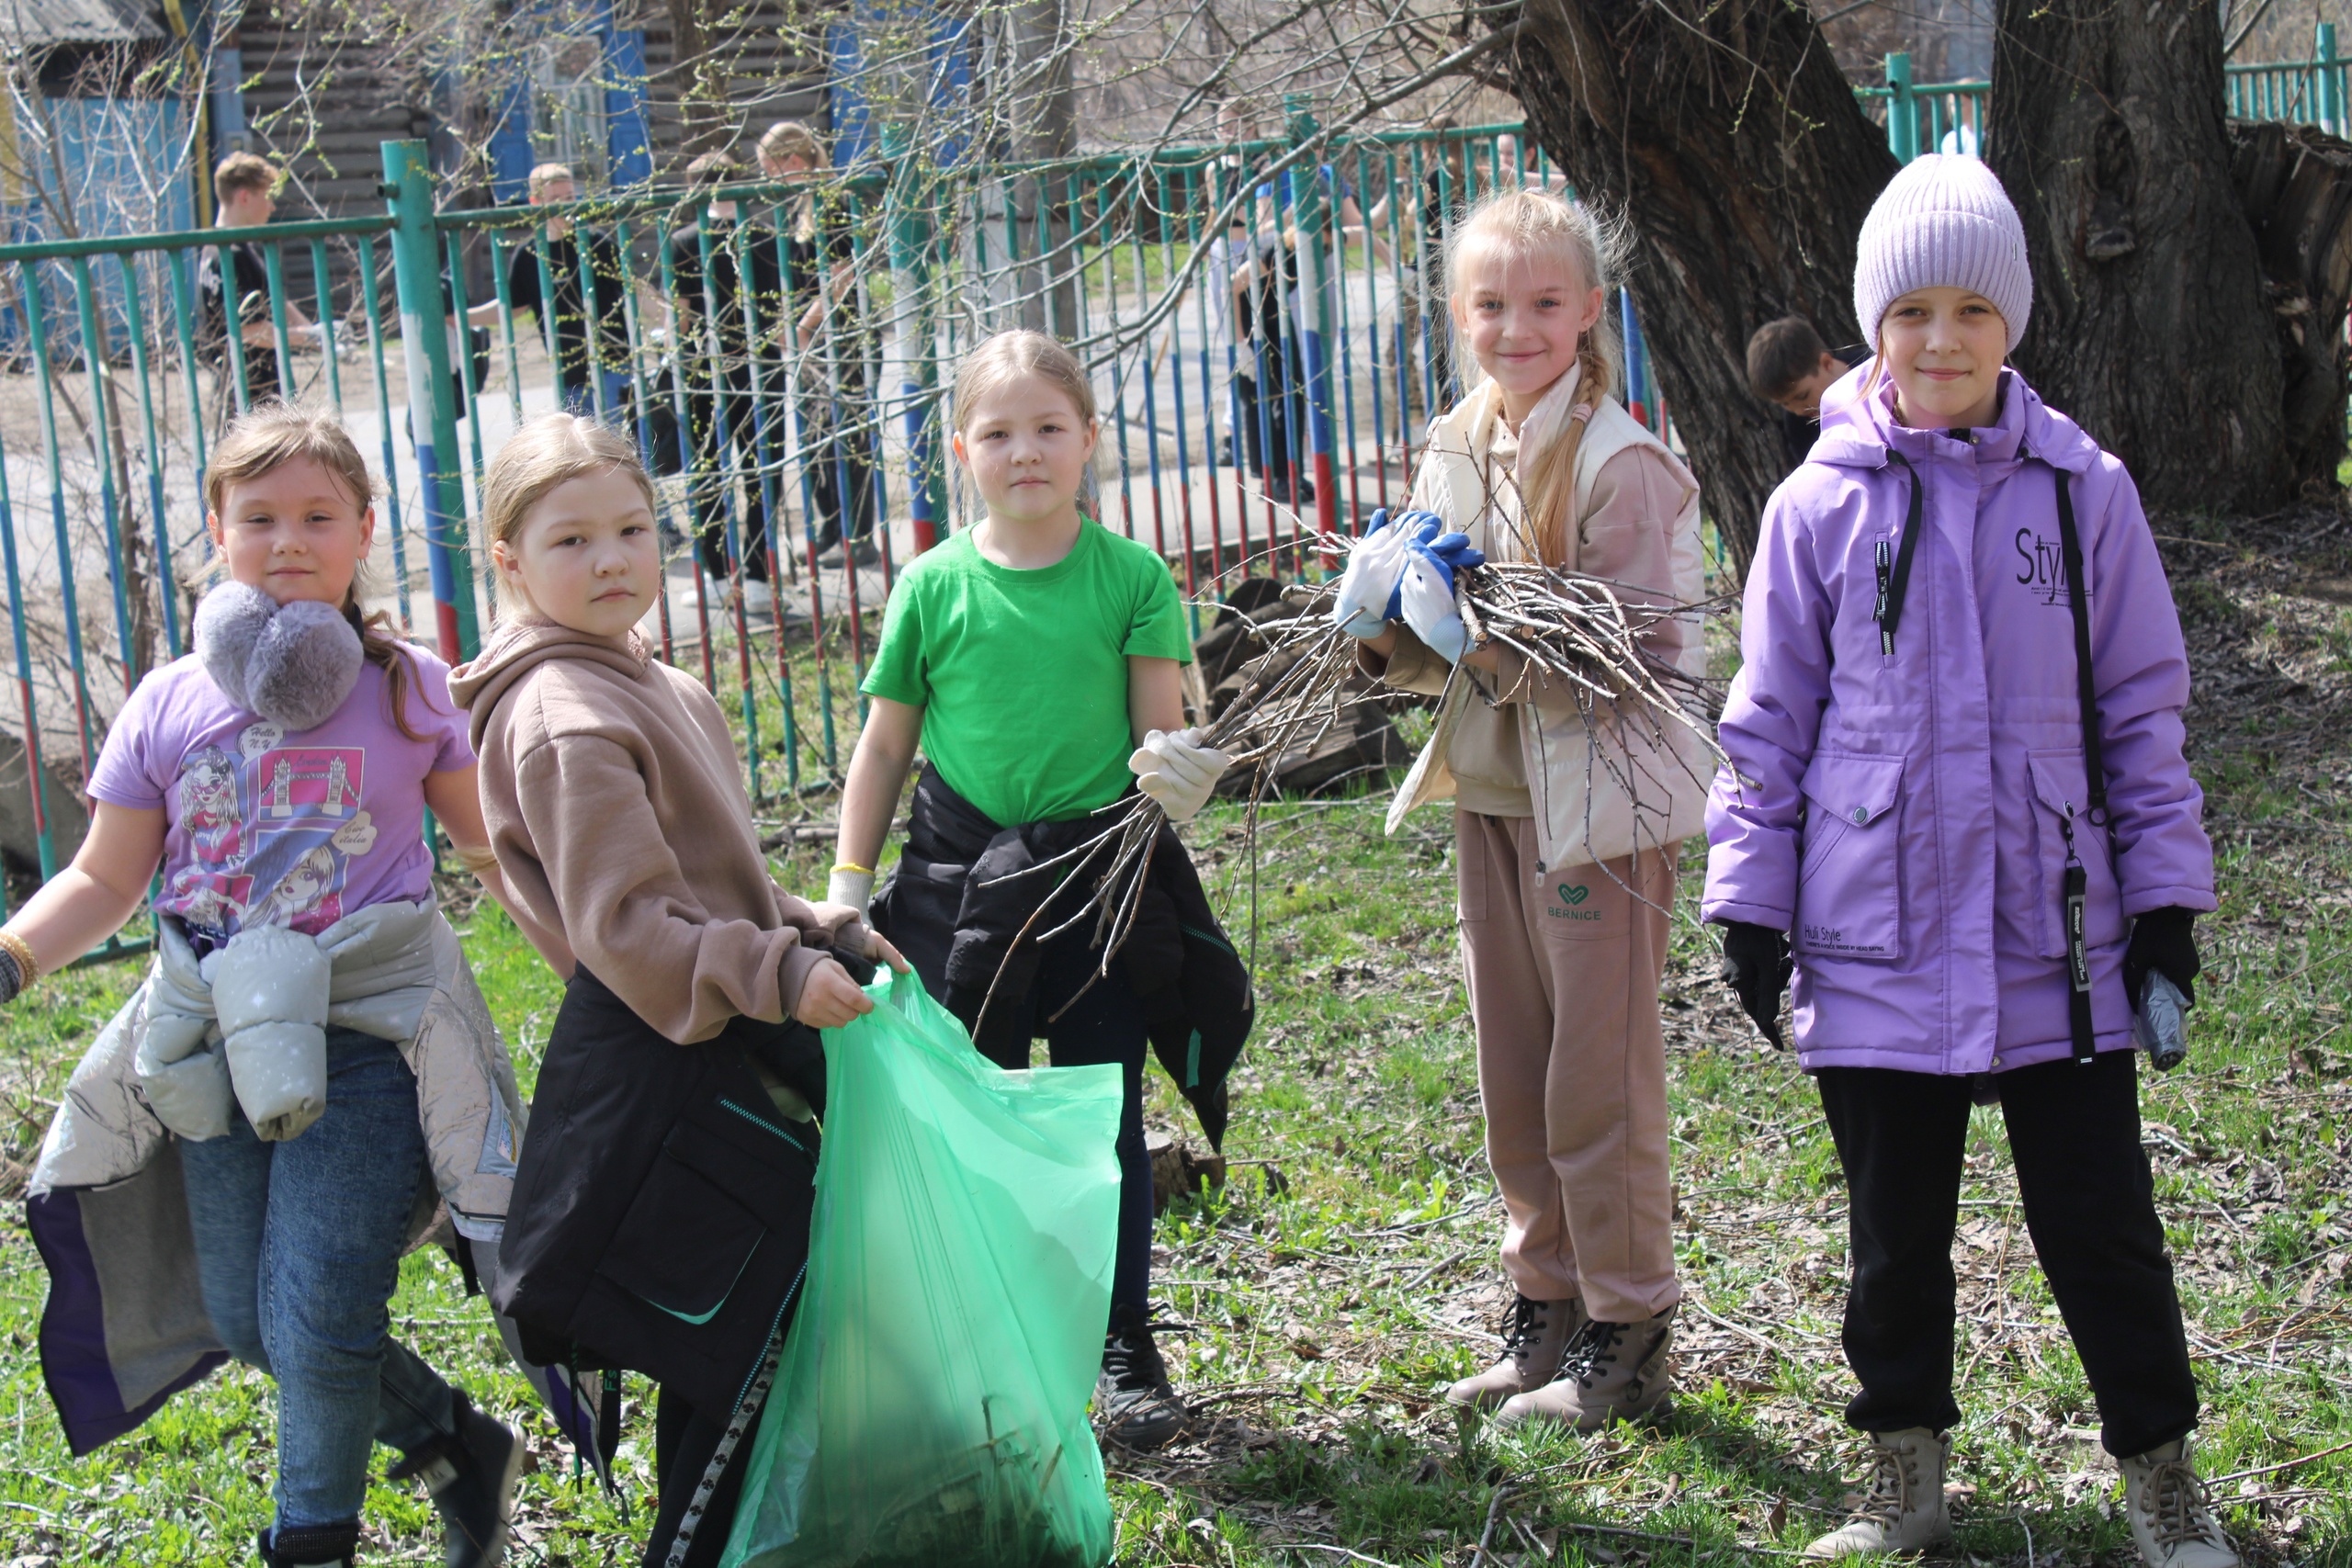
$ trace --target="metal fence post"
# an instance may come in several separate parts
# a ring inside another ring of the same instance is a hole
[[[1917,105],[1914,96],[1910,56],[1907,51],[1893,51],[1885,57],[1885,75],[1888,96],[1887,137],[1889,148],[1902,164],[1915,160],[1920,152]]]
[[[2341,137],[2346,133],[2344,85],[2339,71],[2335,24],[2323,21],[2316,25],[2314,70],[2316,91],[2316,118],[2321,128],[2330,134]]]
[[[914,551],[920,555],[936,545],[945,502],[940,447],[939,368],[933,301],[933,236],[930,215],[933,184],[925,168],[915,164],[905,126],[894,121],[882,127],[885,164],[892,172],[884,200],[897,335],[900,353],[904,428],[909,449],[909,499]]]
[[[1634,301],[1629,289],[1620,288],[1619,297],[1624,362],[1625,393],[1629,411],[1636,421],[1647,428],[1652,424],[1647,397],[1645,353]]]
[[[443,295],[427,143],[419,140],[381,142],[384,195],[395,223],[390,237],[409,397],[410,433],[419,471],[424,525],[441,656],[452,664],[474,657],[480,645],[458,446],[447,318],[451,307]]]
[[[1338,497],[1329,367],[1333,302],[1326,266],[1330,254],[1332,193],[1327,190],[1322,161],[1318,160],[1288,174],[1295,197],[1300,335],[1306,405],[1306,443],[1316,489],[1317,530],[1328,539],[1337,533]],[[1294,147],[1306,143],[1320,132],[1306,94],[1284,95],[1288,136]],[[1335,557],[1324,556],[1327,570],[1336,564]]]

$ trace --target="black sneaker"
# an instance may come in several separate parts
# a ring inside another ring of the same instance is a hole
[[[359,1529],[356,1520],[343,1524],[287,1529],[265,1529],[256,1536],[259,1556],[266,1568],[353,1568]]]
[[[497,1568],[506,1545],[513,1495],[526,1451],[519,1434],[492,1417],[474,1409],[466,1394],[459,1390],[453,1394],[454,1436],[440,1437],[408,1453],[387,1472],[389,1479],[422,1478],[445,1524],[445,1568]]]
[[[1150,1451],[1164,1446],[1180,1434],[1189,1416],[1169,1381],[1165,1362],[1157,1348],[1148,1314],[1133,1308],[1114,1308],[1095,1393],[1095,1418],[1105,1439],[1133,1450]]]
[[[860,568],[870,568],[878,565],[881,558],[877,547],[871,539],[862,537],[853,542],[850,557],[854,565]]]

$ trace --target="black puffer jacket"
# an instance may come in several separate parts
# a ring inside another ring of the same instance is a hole
[[[967,1025],[982,1053],[1007,1067],[1027,1066],[1029,1009],[1023,1006],[1040,963],[1039,938],[1078,912],[1084,892],[1067,865],[1023,875],[1102,832],[1101,818],[1004,828],[993,822],[927,765],[916,784],[909,835],[896,871],[874,899],[870,923],[901,951],[932,991]],[[1131,934],[1116,959],[1144,1010],[1155,1054],[1195,1110],[1212,1144],[1220,1146],[1227,1118],[1227,1080],[1254,1022],[1254,997],[1248,969],[1220,927],[1191,859],[1172,829],[1164,826],[1154,843],[1148,879]],[[1091,935],[1091,916],[1072,935],[1083,941]]]
[[[821,1043],[812,1029],[737,1018],[709,1042],[682,1046],[657,1033],[583,967],[569,982],[535,1090],[529,1133],[522,1149],[492,1300],[519,1325],[526,1355],[540,1362],[621,1368],[648,1375],[702,1410],[730,1410],[773,1336],[786,1327],[808,1255],[818,1128],[778,1114],[754,1061],[821,1110],[824,1090]]]

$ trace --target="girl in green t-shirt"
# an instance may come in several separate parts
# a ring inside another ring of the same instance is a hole
[[[957,1004],[948,982],[948,946],[968,930],[976,891],[960,877],[978,844],[1009,829],[1079,821],[1136,785],[1161,803],[1173,821],[1187,821],[1204,804],[1228,761],[1184,728],[1179,668],[1192,657],[1181,604],[1166,562],[1148,547],[1109,533],[1080,509],[1099,427],[1090,378],[1071,352],[1045,333],[1013,330],[986,340],[964,363],[955,386],[952,449],[986,509],[986,518],[915,560],[898,581],[865,691],[872,705],[848,772],[830,900],[866,911],[874,891],[874,869],[919,746],[926,761],[908,845],[933,870],[957,873],[955,886],[891,887],[879,912],[933,993]],[[1013,1066],[1026,1066],[1028,1040],[1042,1035],[1056,1066],[1118,1062],[1127,1088],[1117,1147],[1123,1169],[1120,1231],[1097,1414],[1107,1437],[1132,1448],[1156,1448],[1176,1436],[1184,1417],[1153,1340],[1148,1308],[1153,1189],[1142,1129],[1141,1077],[1148,1044],[1146,1018],[1117,963],[1099,976],[1090,921],[1040,946],[1027,996],[989,1001],[990,1019],[1010,1002],[1018,1010]]]

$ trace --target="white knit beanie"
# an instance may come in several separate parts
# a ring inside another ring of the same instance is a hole
[[[1981,295],[1999,310],[2007,330],[2007,349],[2013,352],[2024,333],[2030,311],[2032,288],[2021,221],[1995,175],[1982,160],[1962,154],[1924,153],[1901,170],[1880,194],[1861,229],[1854,288],[1857,315],[1866,340],[1875,346],[1883,316],[1894,300],[1913,290],[1931,287],[1956,287]]]

